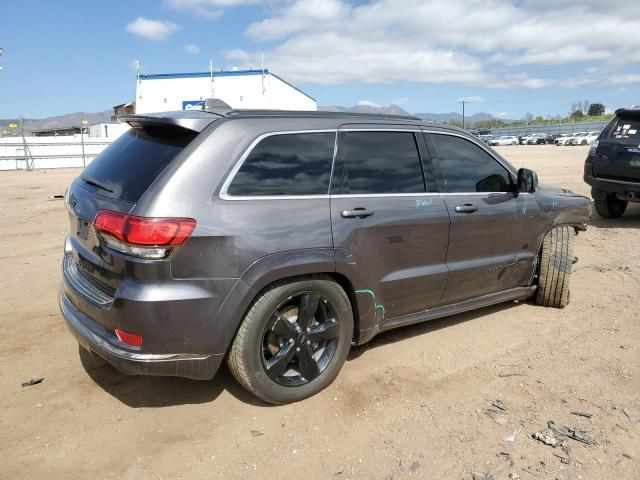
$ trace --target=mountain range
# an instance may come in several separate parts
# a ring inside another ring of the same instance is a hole
[[[87,120],[89,125],[104,122],[110,122],[114,111],[110,109],[100,112],[94,113],[82,112],[78,112],[57,116],[48,117],[40,119],[23,119],[25,135],[28,135],[35,130],[67,127],[71,127],[75,126],[80,127],[82,120]],[[0,129],[5,131],[10,123],[19,123],[18,119],[0,119]]]
[[[80,126],[82,120],[87,120],[90,125],[102,122],[110,122],[114,111],[110,109],[97,113],[79,112],[39,119],[24,119],[24,131],[28,136],[33,130]],[[401,115],[412,115],[430,121],[438,123],[447,123],[451,121],[462,122],[462,115],[456,112],[444,113],[409,113],[397,105],[379,106],[360,104],[352,107],[334,106],[319,106],[318,110],[323,111],[346,112],[374,114]],[[487,113],[477,113],[465,117],[465,121],[469,124],[473,124],[479,121],[490,120],[497,118]],[[6,129],[9,123],[16,122],[16,119],[0,119],[0,130]]]
[[[410,113],[396,105],[383,106],[365,105],[360,104],[352,107],[332,106],[319,106],[317,110],[325,111],[348,112],[358,113],[404,115],[410,115],[418,117],[424,120],[440,123],[447,123],[451,121],[462,123],[462,115],[456,112],[444,113]],[[483,112],[465,116],[465,121],[472,124],[482,121],[499,119],[490,114]],[[508,123],[508,120],[502,120]]]

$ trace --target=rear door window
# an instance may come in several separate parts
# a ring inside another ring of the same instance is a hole
[[[383,194],[406,193],[422,193],[426,191],[420,157],[414,133],[409,132],[375,131],[341,132],[339,143],[339,152],[332,185],[332,194]]]
[[[429,134],[434,150],[432,154],[436,163],[439,167],[441,182],[445,192],[452,193],[489,192],[509,192],[513,191],[511,176],[505,167],[483,149],[470,141],[458,136],[439,134]]]
[[[318,132],[314,133],[280,134],[268,136],[259,142],[244,161],[228,188],[227,193],[234,196],[256,196],[311,195],[328,194],[335,143],[336,132]]]
[[[117,139],[99,155],[85,168],[80,177],[84,182],[95,187],[100,194],[128,202],[137,202],[142,195],[160,174],[197,134],[186,129],[151,126],[147,126],[139,128],[132,128]]]

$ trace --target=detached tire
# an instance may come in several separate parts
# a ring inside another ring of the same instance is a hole
[[[539,277],[536,302],[541,305],[558,308],[563,308],[569,303],[570,295],[569,285],[572,266],[574,260],[573,249],[573,243],[575,232],[572,227],[563,226],[554,228],[546,235],[543,241],[540,257]]]
[[[604,218],[617,218],[621,217],[627,208],[628,202],[618,198],[613,194],[607,194],[603,199],[594,199],[595,209],[600,216]]]
[[[230,371],[239,383],[252,394],[271,404],[284,404],[299,401],[315,394],[328,386],[337,376],[346,359],[352,342],[354,325],[351,305],[347,295],[340,285],[327,276],[321,275],[312,278],[277,282],[259,294],[246,314],[233,341],[227,361]]]

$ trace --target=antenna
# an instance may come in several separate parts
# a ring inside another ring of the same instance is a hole
[[[137,81],[140,82],[140,64],[139,60],[136,59],[135,61],[136,75]]]
[[[209,61],[210,77],[210,88],[211,98],[214,98],[214,85],[213,66],[212,60],[210,57]]]

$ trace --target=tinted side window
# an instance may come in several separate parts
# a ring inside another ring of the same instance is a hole
[[[352,194],[412,193],[420,193],[425,191],[422,168],[414,134],[410,132],[346,132],[341,134],[339,161],[334,179],[333,193]]]
[[[255,146],[238,171],[228,189],[229,194],[239,196],[306,195],[328,194],[335,142],[335,133],[301,133],[292,134],[273,135],[265,138]]]
[[[454,193],[477,192],[506,192],[513,191],[511,184],[511,178],[507,170],[489,154],[475,144],[463,138],[449,135],[431,134],[430,137],[435,150],[434,156],[439,166],[442,180],[446,192]]]

